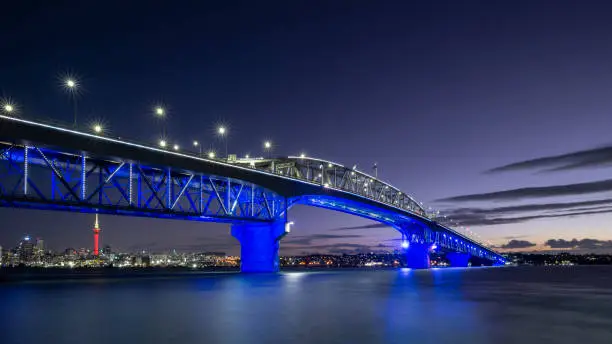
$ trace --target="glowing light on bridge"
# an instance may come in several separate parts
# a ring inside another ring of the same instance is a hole
[[[15,110],[15,106],[8,101],[4,101],[2,105],[2,108],[5,113],[10,114],[14,112]]]
[[[167,145],[167,141],[163,139],[162,138],[159,142],[159,146],[163,148],[165,148]]]
[[[101,124],[94,124],[92,127],[93,131],[98,134],[101,134],[103,132],[103,128]]]
[[[213,159],[214,159],[216,155],[214,151],[209,151],[208,154],[208,158]]]
[[[174,144],[173,149],[176,151],[180,150],[178,149],[180,148],[178,144]]]
[[[156,106],[154,109],[154,112],[156,116],[160,117],[164,117],[166,112],[164,108],[160,106]]]

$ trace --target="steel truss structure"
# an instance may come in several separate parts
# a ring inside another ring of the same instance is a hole
[[[421,223],[401,214],[387,211],[382,211],[374,207],[368,207],[356,202],[334,198],[333,199],[322,197],[304,197],[297,202],[322,208],[335,210],[362,217],[387,224],[397,230],[402,234],[402,241],[408,241],[409,243],[426,244],[430,246],[432,250],[443,252],[456,252],[465,253],[495,262],[503,262],[503,258],[496,253],[475,243],[470,240],[451,230],[438,224],[428,225]]]
[[[152,166],[146,163],[91,155],[86,152],[79,154],[41,147],[6,143],[0,143],[0,206],[52,209],[107,213],[220,222],[259,221],[270,222],[284,217],[287,209],[286,198],[257,185],[226,177],[209,175],[165,166]]]
[[[422,216],[427,216],[421,205],[410,196],[397,188],[385,182],[354,168],[348,168],[340,164],[329,161],[308,157],[298,157],[292,156],[285,159],[261,160],[248,160],[252,167],[269,170],[274,173],[296,179],[319,184],[323,187],[335,189],[358,195],[380,203],[386,204]]]

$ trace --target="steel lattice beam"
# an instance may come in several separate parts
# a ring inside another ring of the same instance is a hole
[[[88,212],[122,213],[140,216],[188,218],[192,220],[225,222],[246,221],[273,221],[283,216],[286,211],[286,200],[278,194],[256,185],[227,177],[207,175],[200,173],[150,165],[140,162],[101,158],[85,153],[78,155],[44,147],[2,144],[0,148],[0,206],[28,207],[48,209],[67,209]]]

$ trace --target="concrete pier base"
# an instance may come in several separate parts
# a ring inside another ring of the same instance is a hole
[[[251,273],[262,272],[278,272],[280,268],[279,257],[278,253],[281,239],[286,233],[286,224],[282,221],[268,223],[245,223],[231,225],[231,235],[241,243],[241,272]]]
[[[406,253],[407,267],[414,269],[426,269],[430,268],[430,264],[429,251],[430,246],[425,244],[415,243],[410,243],[410,246],[406,249]]]

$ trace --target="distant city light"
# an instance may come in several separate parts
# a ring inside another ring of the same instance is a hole
[[[167,142],[166,141],[162,139],[162,140],[159,141],[159,146],[163,148],[165,148],[167,146]]]
[[[174,150],[177,151],[178,151],[180,147],[179,146],[178,144],[175,144],[173,147]]]
[[[218,129],[218,133],[222,136],[225,135],[227,130],[226,127],[222,126],[221,125]]]
[[[10,104],[5,104],[3,108],[4,108],[4,110],[8,113],[10,113],[14,111],[14,107]]]
[[[216,155],[214,151],[210,151],[209,153],[208,151],[208,156],[210,159],[214,159]]]
[[[269,141],[265,141],[264,144],[264,148],[268,149],[271,148],[271,142]]]
[[[403,240],[401,244],[402,248],[408,248],[410,245],[408,241],[407,240]]]
[[[99,124],[96,124],[93,126],[93,130],[94,132],[99,134],[100,133],[103,131],[103,127]]]
[[[193,146],[197,147],[199,145],[198,141],[193,141]]]
[[[165,114],[165,109],[162,107],[160,106],[156,106],[154,110],[156,115],[160,117],[164,116]]]
[[[305,153],[301,153],[300,156],[300,158],[305,158],[306,156],[306,154]]]

